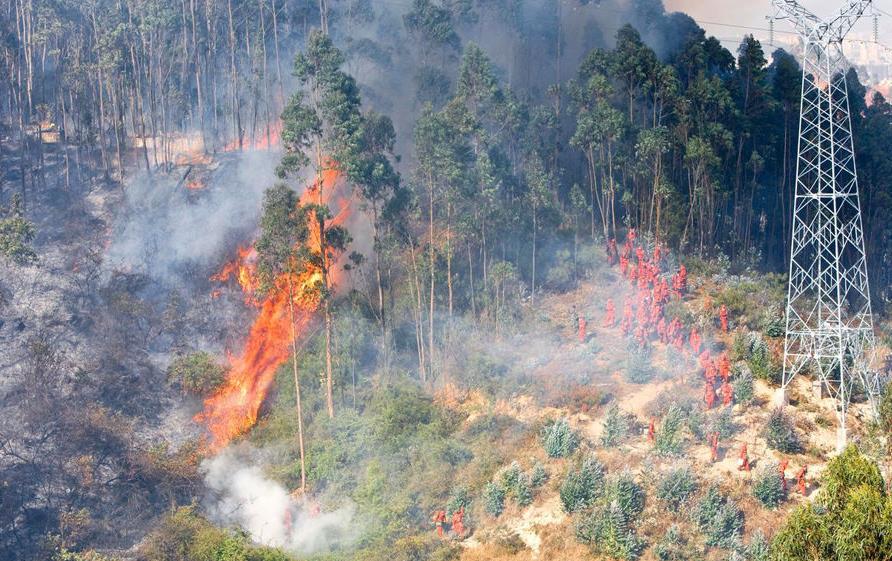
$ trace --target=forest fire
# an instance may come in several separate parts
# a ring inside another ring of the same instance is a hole
[[[276,121],[269,124],[267,128],[263,130],[257,131],[248,138],[241,138],[241,146],[238,139],[232,140],[221,149],[225,152],[230,152],[240,150],[265,150],[277,147],[281,144],[281,135],[282,125],[281,121]]]
[[[210,449],[218,450],[253,426],[279,366],[288,359],[292,349],[292,337],[300,338],[307,330],[320,303],[318,290],[313,290],[322,280],[322,271],[317,265],[309,265],[300,273],[283,273],[276,278],[274,288],[260,301],[255,297],[259,284],[256,272],[257,254],[253,247],[238,249],[238,257],[226,265],[210,279],[222,282],[235,278],[243,291],[246,303],[259,307],[259,313],[252,325],[242,351],[236,356],[229,356],[230,367],[225,384],[218,392],[205,401],[204,411],[196,416],[196,420],[206,425],[211,434]],[[318,184],[308,188],[301,196],[301,203],[315,202],[334,203],[337,198],[340,203],[332,223],[340,223],[348,217],[348,201],[337,191],[340,175],[336,170],[327,170],[322,175],[322,190]],[[317,228],[311,228],[310,244],[315,252],[322,246]],[[338,280],[337,271],[332,266],[329,281],[333,286]],[[291,324],[293,302],[293,325]]]

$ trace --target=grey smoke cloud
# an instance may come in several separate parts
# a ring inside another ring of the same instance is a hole
[[[111,243],[107,255],[107,264],[112,267],[141,272],[160,280],[186,276],[196,267],[216,266],[225,252],[250,235],[256,227],[262,204],[263,191],[275,182],[274,169],[281,155],[275,152],[256,151],[223,155],[215,169],[208,171],[206,188],[190,192],[180,181],[186,169],[178,166],[172,174],[139,174],[125,186],[125,207],[116,217],[112,227]],[[203,171],[196,165],[192,173],[196,175]]]
[[[219,455],[202,462],[201,467],[205,474],[205,482],[212,493],[205,505],[208,516],[216,523],[226,526],[237,526],[245,530],[255,542],[305,555],[327,551],[350,543],[356,536],[354,521],[355,510],[351,504],[331,512],[315,512],[305,504],[300,504],[292,498],[283,486],[265,476],[260,467],[245,458],[244,449],[241,455],[229,447]]]

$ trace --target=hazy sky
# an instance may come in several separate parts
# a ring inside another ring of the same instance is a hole
[[[769,24],[766,18],[772,11],[772,4],[770,0],[663,0],[668,11],[683,11],[695,18],[708,33],[724,40],[725,44],[738,41],[743,34],[752,33],[758,38],[766,40],[769,34],[765,31],[742,29],[719,24],[726,24],[755,27],[767,29]],[[837,12],[847,0],[799,0],[804,7],[821,16],[827,16]],[[892,44],[892,15],[881,14],[879,20],[879,41],[888,44]],[[865,39],[872,38],[872,18],[865,18],[856,27],[853,33]],[[875,0],[874,4],[881,10],[892,14],[892,0]],[[776,32],[791,31],[790,23],[781,21],[775,24]]]

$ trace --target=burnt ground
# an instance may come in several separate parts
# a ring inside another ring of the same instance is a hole
[[[191,419],[201,404],[167,384],[165,369],[175,353],[208,347],[222,354],[222,343],[235,344],[239,335],[226,329],[243,321],[244,307],[234,294],[213,301],[208,277],[225,258],[223,250],[204,263],[185,262],[176,276],[108,258],[121,227],[160,204],[193,205],[207,194],[179,186],[184,167],[152,177],[152,187],[161,198],[146,198],[142,207],[127,203],[131,178],[121,182],[105,178],[82,153],[76,166],[73,147],[69,147],[68,182],[61,145],[46,145],[42,180],[36,173],[27,177],[26,217],[35,224],[37,263],[15,264],[3,258],[0,276],[0,482],[0,553],[1,560],[85,539],[114,548],[129,548],[175,497],[186,496],[200,481],[196,466],[186,462],[175,470],[168,464],[192,456],[202,431]],[[6,137],[0,157],[3,203],[22,188],[16,145]],[[55,532],[67,526],[71,534],[46,541],[46,534]],[[195,177],[207,177],[214,170],[198,169]]]

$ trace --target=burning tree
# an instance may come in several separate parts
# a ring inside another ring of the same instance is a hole
[[[300,198],[287,185],[279,184],[268,190],[265,197],[260,237],[252,250],[241,249],[237,261],[227,265],[213,279],[223,281],[233,276],[237,279],[249,303],[259,307],[259,314],[251,328],[243,352],[230,358],[231,364],[225,385],[205,402],[205,410],[197,418],[207,425],[213,437],[212,447],[219,448],[252,426],[280,365],[297,352],[297,340],[309,327],[317,311],[328,297],[336,278],[327,277],[324,268],[335,262],[348,240],[346,232],[339,224],[347,215],[347,204],[343,203],[337,216],[332,216],[325,206],[312,202],[324,189],[331,198],[340,175],[331,171],[324,175],[320,182],[309,187]],[[292,364],[296,372],[296,356]],[[328,227],[319,226],[327,221]]]
[[[335,253],[343,249],[350,240],[346,229],[333,227],[329,222],[332,216],[327,204],[326,177],[332,174],[340,174],[345,164],[349,165],[356,157],[357,141],[362,132],[361,102],[357,85],[352,77],[339,69],[345,58],[328,37],[317,30],[309,35],[306,51],[297,55],[294,64],[294,73],[303,88],[292,96],[283,114],[283,146],[286,152],[276,173],[284,180],[311,166],[316,178],[308,192],[310,196],[307,217],[311,222],[318,245],[307,258],[318,267],[321,279],[316,286],[324,317],[326,381],[326,401],[329,418],[334,416],[332,385],[332,339],[331,276]]]

